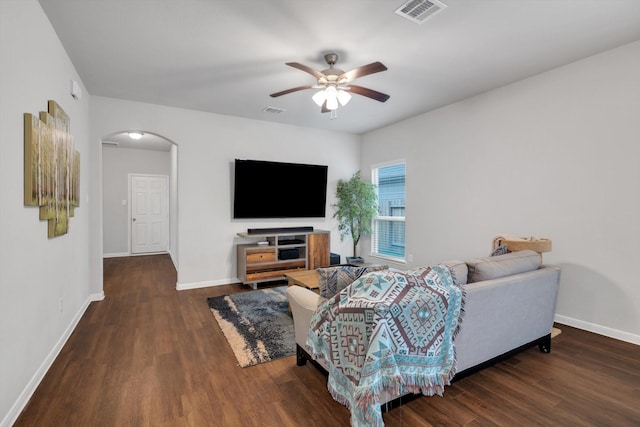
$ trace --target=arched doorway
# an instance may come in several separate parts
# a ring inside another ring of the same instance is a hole
[[[166,181],[166,219],[167,223],[166,246],[149,246],[150,252],[158,251],[169,253],[177,271],[178,261],[178,252],[177,165],[178,145],[161,135],[150,132],[136,130],[115,132],[102,138],[102,196],[103,258],[129,256],[146,252],[135,249],[139,247],[135,244],[136,232],[142,219],[132,214],[131,208],[140,200],[132,190],[132,182]]]

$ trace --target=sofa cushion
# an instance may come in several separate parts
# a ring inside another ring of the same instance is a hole
[[[496,256],[471,259],[466,261],[468,268],[468,283],[494,279],[506,276],[525,272],[538,269],[540,265],[540,255],[534,251],[524,250]]]
[[[330,298],[334,296],[364,274],[375,271],[385,270],[389,269],[387,265],[377,265],[375,266],[360,267],[352,266],[340,266],[321,268],[316,269],[319,275],[319,283],[320,295],[325,298]]]
[[[467,264],[463,261],[459,260],[450,260],[439,264],[448,268],[449,270],[455,285],[463,285],[467,283],[468,275],[468,268]]]

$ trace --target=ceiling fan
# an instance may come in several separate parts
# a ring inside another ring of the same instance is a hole
[[[346,72],[338,68],[334,67],[339,55],[335,53],[329,53],[323,56],[330,68],[320,71],[315,70],[305,65],[295,62],[288,62],[287,65],[313,75],[317,79],[317,83],[312,85],[306,85],[292,88],[271,94],[270,97],[277,97],[301,90],[312,89],[321,89],[312,98],[317,105],[321,107],[321,113],[331,112],[334,114],[339,105],[345,106],[351,98],[351,93],[371,98],[380,102],[386,102],[391,96],[380,92],[360,86],[351,84],[351,82],[357,78],[387,70],[386,66],[379,62],[374,62],[351,70]]]

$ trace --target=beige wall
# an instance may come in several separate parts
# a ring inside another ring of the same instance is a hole
[[[88,190],[91,185],[89,162],[89,96],[40,6],[35,0],[1,0],[0,5],[0,125],[0,229],[0,426],[11,425],[59,351],[93,297],[89,290],[90,265],[89,256],[89,220],[93,205]],[[47,100],[55,100],[68,115],[76,149],[81,157],[80,207],[75,209],[75,216],[70,219],[68,234],[52,239],[47,239],[47,222],[39,220],[38,208],[23,206],[23,114],[47,111]],[[74,100],[69,93],[71,78],[81,83],[85,96],[80,100]]]
[[[636,42],[445,107],[365,135],[363,141],[362,169],[366,171],[373,164],[397,158],[407,158],[407,253],[413,255],[416,266],[454,258],[466,258],[489,254],[493,237],[502,233],[552,238],[554,251],[544,256],[545,262],[561,264],[562,275],[556,318],[565,323],[640,344],[640,290],[636,263],[640,256],[640,166],[640,42]]]

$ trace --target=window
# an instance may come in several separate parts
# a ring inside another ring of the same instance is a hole
[[[404,161],[372,167],[372,179],[377,188],[378,196],[378,214],[373,221],[372,236],[372,254],[399,261],[405,261],[405,163]]]

